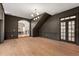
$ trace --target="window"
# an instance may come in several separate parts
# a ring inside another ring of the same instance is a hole
[[[65,17],[60,19],[61,21],[66,20],[73,19],[77,17],[75,16],[71,16],[69,17]]]
[[[66,17],[65,20],[69,19],[69,17]]]
[[[61,18],[61,21],[65,19],[63,18]]]
[[[70,19],[76,18],[76,16],[70,16]]]

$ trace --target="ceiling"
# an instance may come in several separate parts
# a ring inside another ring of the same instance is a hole
[[[46,12],[52,15],[56,14],[69,9],[79,6],[79,3],[3,3],[4,10],[6,14],[14,15],[17,16],[26,18],[31,19],[32,18],[31,14],[33,13],[34,9],[38,9],[36,10],[40,13],[39,14]]]

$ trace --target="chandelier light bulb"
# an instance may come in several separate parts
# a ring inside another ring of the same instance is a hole
[[[39,19],[39,16],[38,17]]]
[[[39,15],[38,11],[36,14]]]
[[[37,20],[35,18],[32,20]]]
[[[35,17],[33,16],[35,15],[31,14],[32,17]]]
[[[37,21],[37,18],[36,19]]]

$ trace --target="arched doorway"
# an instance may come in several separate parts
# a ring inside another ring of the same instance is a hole
[[[30,26],[28,21],[24,20],[20,20],[19,22],[18,20],[18,37],[25,37],[30,35],[30,33],[29,26]]]

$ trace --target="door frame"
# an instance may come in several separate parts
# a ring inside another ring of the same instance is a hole
[[[28,21],[24,19],[19,19],[21,20],[18,20],[18,22],[21,21],[23,21],[28,22],[29,26],[28,29],[29,27],[29,35],[26,37],[30,37],[30,26],[31,26],[29,21]],[[19,27],[18,24],[17,22],[17,26]],[[19,39],[19,35],[18,33],[18,37]],[[18,29],[18,28],[17,27],[17,29]],[[19,32],[19,31],[18,30],[18,32]]]

